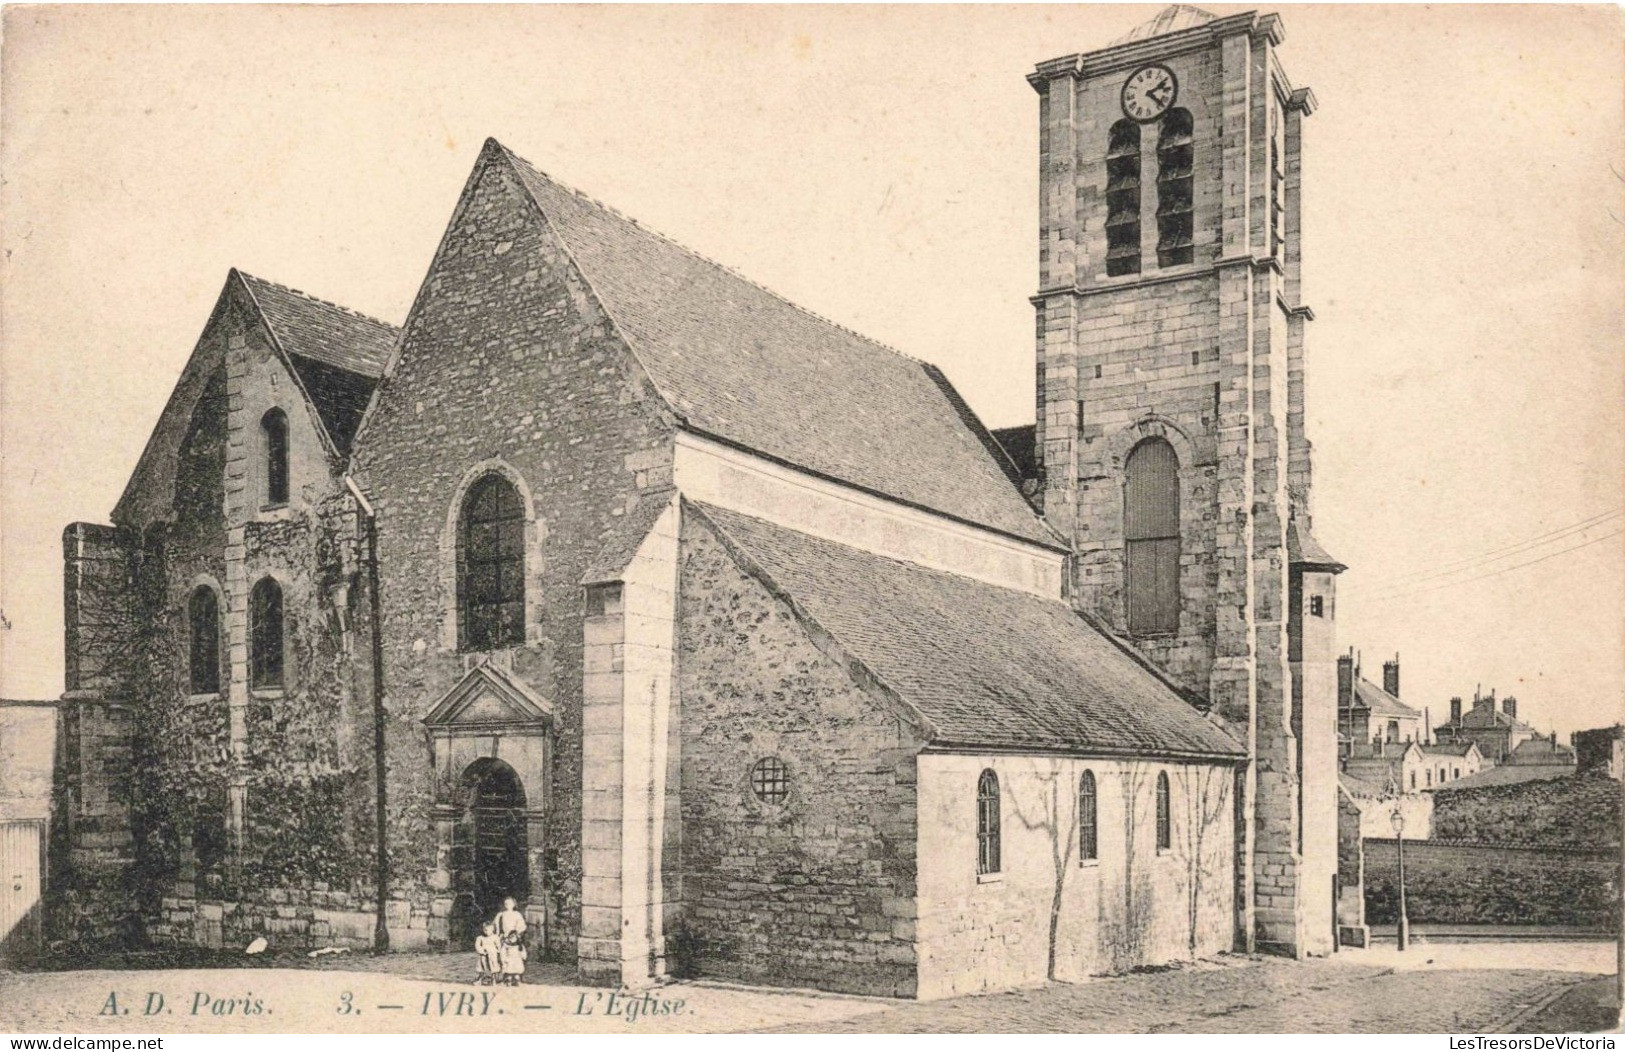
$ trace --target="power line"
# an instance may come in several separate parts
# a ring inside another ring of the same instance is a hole
[[[1449,577],[1468,572],[1518,554],[1562,540],[1577,533],[1581,533],[1625,513],[1625,506],[1621,506],[1558,529],[1516,543],[1444,564],[1424,574],[1404,580],[1395,580],[1369,589],[1376,591],[1397,586],[1406,587],[1419,583]],[[1344,594],[1358,594],[1362,589],[1355,588]]]
[[[1506,553],[1510,553],[1547,542],[1561,536],[1582,530],[1598,523],[1625,513],[1625,504],[1567,526],[1540,534],[1521,542],[1490,550],[1478,556],[1467,557],[1442,564],[1438,569],[1442,572],[1460,564],[1468,564]]]
[[[1538,564],[1561,555],[1587,547],[1615,537],[1625,536],[1625,528],[1587,540],[1575,545],[1542,556],[1538,558],[1457,581],[1450,581],[1414,591],[1397,593],[1378,597],[1368,601],[1375,603],[1407,598],[1458,585],[1463,585],[1497,576],[1522,568]]]

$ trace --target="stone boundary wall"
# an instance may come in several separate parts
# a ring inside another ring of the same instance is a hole
[[[289,888],[258,891],[246,901],[227,901],[168,896],[162,897],[157,915],[148,921],[147,936],[154,945],[195,946],[210,949],[241,949],[258,937],[264,937],[272,950],[308,950],[331,946],[370,951],[374,943],[375,903],[345,892]],[[429,948],[430,913],[403,900],[391,900],[387,913],[392,951],[421,951]]]
[[[1443,840],[1463,840],[1475,843],[1565,849],[1616,850],[1619,844],[1622,789],[1620,783],[1604,776],[1589,775],[1492,786],[1444,790],[1433,793],[1433,837]]]
[[[1604,931],[1617,931],[1620,859],[1617,852],[1525,848],[1460,842],[1413,842],[1406,838],[1405,855],[1407,913],[1412,924],[1495,924],[1572,925]],[[1366,922],[1380,924],[1396,922],[1398,897],[1396,841],[1391,838],[1364,840]]]

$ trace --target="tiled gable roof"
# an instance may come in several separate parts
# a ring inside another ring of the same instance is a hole
[[[1420,719],[1422,713],[1402,703],[1399,699],[1363,677],[1358,677],[1354,683],[1354,691],[1357,704],[1369,708],[1373,717]]]
[[[1337,573],[1344,571],[1347,567],[1326,551],[1307,528],[1301,527],[1296,520],[1290,520],[1287,529],[1287,553],[1289,565]]]
[[[274,329],[282,349],[291,356],[303,357],[375,379],[381,376],[399,332],[397,327],[299,291],[239,271],[239,275],[249,289],[267,322]]]
[[[1025,479],[1036,478],[1037,474],[1036,425],[1025,425],[992,430],[992,434],[1016,468],[1021,478]]]
[[[1014,467],[938,370],[825,320],[556,182],[506,150],[502,152],[659,390],[688,427],[814,473],[987,528],[1058,549],[1064,544],[1021,497]]]
[[[399,332],[396,327],[293,289],[238,272],[282,350],[286,353],[341,454],[348,451],[372,393],[379,380]]]
[[[1505,728],[1533,731],[1533,727],[1497,709],[1492,700],[1490,703],[1475,706],[1463,715],[1458,726],[1462,728],[1479,730]],[[1447,728],[1453,725],[1445,724]]]
[[[1531,764],[1574,765],[1576,757],[1573,748],[1543,737],[1533,737],[1520,742],[1501,762],[1509,764]]]
[[[1395,795],[1395,788],[1384,782],[1372,781],[1343,772],[1339,774],[1339,781],[1343,788],[1353,796],[1366,799],[1381,799]]]
[[[876,555],[722,509],[699,504],[698,509],[740,556],[929,723],[933,745],[1059,749],[1083,752],[1236,758],[1245,755],[1241,745],[1185,702],[1174,689],[1062,603]]]
[[[1481,770],[1446,784],[1438,791],[1452,791],[1492,786],[1509,785],[1533,781],[1547,781],[1574,776],[1575,766],[1560,764],[1532,765],[1499,764]]]

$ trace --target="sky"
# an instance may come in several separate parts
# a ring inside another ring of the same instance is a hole
[[[1037,290],[1037,97],[1023,79],[1037,61],[1102,46],[1158,13],[1155,5],[1007,7],[7,7],[0,76],[0,697],[55,697],[62,687],[60,530],[72,520],[105,523],[233,265],[396,323],[403,318],[484,138],[494,136],[537,167],[818,313],[942,367],[990,427],[1033,420],[1032,294]],[[1315,447],[1315,535],[1343,562],[1337,632],[1379,682],[1381,660],[1400,654],[1403,698],[1442,722],[1451,696],[1496,688],[1542,731],[1567,732],[1620,720],[1625,702],[1625,348],[1625,22],[1614,6],[1282,6],[1287,73],[1320,100],[1305,129],[1305,299],[1317,316],[1309,328],[1308,424]]]

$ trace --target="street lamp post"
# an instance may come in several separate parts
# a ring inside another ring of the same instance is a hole
[[[1399,900],[1398,929],[1398,949],[1403,952],[1408,948],[1409,938],[1409,925],[1406,902],[1403,838],[1404,818],[1398,806],[1391,814],[1391,824],[1396,834],[1398,866]]]

